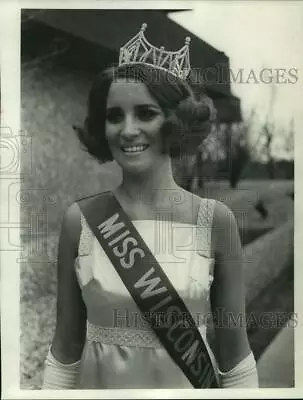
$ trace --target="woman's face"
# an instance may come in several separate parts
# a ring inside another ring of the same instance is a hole
[[[105,132],[113,157],[122,168],[130,172],[137,173],[143,172],[148,170],[159,163],[164,156],[162,150],[161,127],[165,119],[164,113],[157,101],[151,96],[147,88],[144,84],[139,82],[120,79],[112,83],[109,90],[107,104]]]

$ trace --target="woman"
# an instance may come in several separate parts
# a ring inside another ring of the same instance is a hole
[[[172,172],[172,160],[176,160],[182,153],[194,150],[206,133],[213,112],[210,101],[203,95],[198,101],[184,79],[172,78],[170,72],[141,63],[122,65],[102,72],[97,78],[90,92],[85,129],[78,131],[79,137],[88,152],[101,162],[114,160],[122,167],[123,177],[121,184],[112,192],[157,260],[193,316],[199,315],[198,330],[206,343],[206,318],[209,303],[215,318],[215,348],[214,355],[222,387],[258,387],[256,365],[248,341],[245,323],[231,323],[231,316],[244,316],[245,309],[241,245],[235,219],[231,211],[222,203],[199,198],[177,185]],[[63,220],[58,253],[58,294],[56,331],[46,362],[43,388],[111,389],[116,388],[193,388],[190,382],[159,341],[146,321],[92,232],[77,202],[67,209]],[[216,317],[220,309],[220,321]],[[197,224],[201,228],[197,234]]]

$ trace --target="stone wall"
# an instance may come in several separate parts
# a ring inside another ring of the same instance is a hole
[[[114,163],[100,164],[83,151],[72,127],[73,124],[81,124],[85,116],[87,96],[93,77],[84,75],[75,70],[67,70],[51,61],[41,63],[33,62],[22,66],[22,85],[21,89],[22,111],[22,128],[30,137],[32,146],[31,151],[23,155],[23,165],[31,163],[31,173],[24,178],[23,189],[30,189],[30,196],[23,196],[26,200],[23,205],[23,218],[27,219],[29,210],[33,204],[41,208],[46,197],[52,199],[51,204],[44,204],[48,217],[48,230],[58,232],[61,218],[66,207],[76,199],[80,197],[112,188],[120,181],[120,170]]]

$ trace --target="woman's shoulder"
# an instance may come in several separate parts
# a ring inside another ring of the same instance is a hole
[[[232,253],[236,248],[240,248],[241,244],[237,222],[235,215],[231,208],[227,205],[221,201],[215,200],[212,224],[212,246],[216,253],[228,252]]]
[[[83,215],[82,210],[91,207],[92,203],[96,200],[100,200],[111,193],[110,191],[106,191],[98,193],[81,197],[75,200],[66,208],[63,218],[63,228],[75,242],[78,242],[81,232],[82,228],[81,219],[81,215]]]
[[[91,201],[100,197],[107,192],[103,192],[101,193],[93,194],[88,196],[84,196],[75,200],[66,208],[63,216],[62,225],[62,231],[69,235],[73,240],[73,241],[77,242],[80,236],[81,232],[81,213],[82,215],[81,207],[89,207]]]
[[[231,209],[224,203],[218,200],[208,197],[202,197],[195,195],[194,203],[196,204],[195,206],[198,211],[198,219],[207,220],[209,225],[211,225],[213,229],[217,228],[221,229],[229,225],[234,218],[234,215]]]
[[[76,202],[74,202],[68,206],[65,211],[63,217],[61,228],[61,236],[62,240],[72,243],[76,246],[79,241],[80,236],[81,232],[81,216],[80,218],[81,213],[79,207]]]
[[[200,196],[197,194],[188,191],[184,189],[184,203],[191,204],[192,208],[197,212],[204,212],[206,211],[216,217],[219,221],[223,223],[227,216],[233,215],[231,209],[224,203],[218,200],[208,197],[204,196]]]
[[[235,216],[233,212],[229,206],[222,202],[221,201],[212,199],[214,205],[213,206],[213,226],[214,228],[219,227],[217,228],[227,227],[231,224],[235,223]]]
[[[76,200],[75,201],[73,204],[77,203],[76,204],[77,207],[78,205],[78,208],[83,206],[88,205],[93,201],[100,199],[100,200],[108,196],[112,195],[112,191],[106,190],[108,191],[104,191],[93,194],[86,196],[81,197]]]
[[[190,192],[182,188],[183,196],[179,195],[179,201],[182,206],[179,210],[184,213],[183,217],[189,219],[193,224],[198,223],[196,224],[202,223],[203,224],[212,225],[215,214],[216,214],[215,220],[219,218],[219,223],[222,222],[224,223],[224,215],[228,213],[229,208],[223,203],[217,200]]]

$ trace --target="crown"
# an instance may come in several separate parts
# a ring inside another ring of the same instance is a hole
[[[147,23],[143,23],[139,32],[122,47],[120,48],[119,65],[128,64],[144,64],[161,69],[165,70],[182,79],[186,79],[190,72],[189,46],[191,40],[190,36],[185,38],[185,44],[179,51],[167,51],[162,45],[159,49],[149,43],[144,34],[147,27]]]

